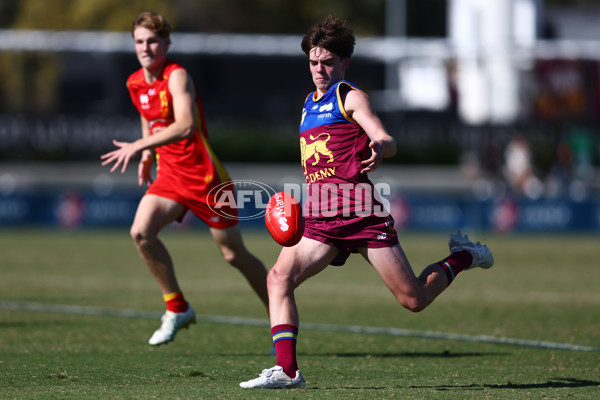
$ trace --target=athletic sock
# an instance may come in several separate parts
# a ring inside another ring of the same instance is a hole
[[[181,292],[174,292],[164,295],[163,296],[167,310],[176,313],[182,313],[187,311],[189,306],[186,300]]]
[[[462,250],[454,253],[437,263],[439,265],[443,268],[446,274],[449,286],[455,278],[457,274],[470,266],[473,260],[473,257],[470,252],[466,250]]]
[[[276,351],[276,365],[281,366],[285,374],[291,378],[295,378],[298,367],[296,357],[296,344],[298,331],[298,327],[290,324],[280,324],[282,325],[277,325],[271,328],[271,331]]]

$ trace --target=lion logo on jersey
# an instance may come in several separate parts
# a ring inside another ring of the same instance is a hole
[[[315,166],[320,160],[320,155],[325,157],[329,157],[328,163],[334,162],[334,157],[332,152],[327,148],[327,143],[330,139],[330,133],[322,133],[314,137],[311,135],[309,136],[313,143],[307,143],[305,138],[301,137],[300,139],[301,155],[301,160],[303,168],[305,173],[307,172],[306,164],[308,160],[314,156],[315,161],[310,165]],[[317,140],[319,137],[325,135],[328,137],[325,139]]]

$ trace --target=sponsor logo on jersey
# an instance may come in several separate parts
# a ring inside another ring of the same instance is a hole
[[[148,109],[150,108],[149,103],[149,95],[147,94],[141,94],[139,98],[139,99],[142,109]]]
[[[160,100],[161,114],[162,117],[165,118],[169,115],[169,109],[170,111],[169,103],[166,90],[161,90],[159,93]]]
[[[300,138],[301,156],[301,160],[305,176],[307,173],[307,162],[314,157],[314,162],[311,163],[312,167],[318,164],[321,156],[327,157],[327,163],[331,163],[335,160],[333,154],[327,146],[327,143],[330,139],[330,133],[325,132],[314,137],[309,134],[310,143],[307,142],[306,138],[302,137]],[[323,136],[327,138],[318,139]]]
[[[320,107],[319,110],[320,114],[321,113],[325,111],[332,111],[333,109],[333,102],[329,103]]]

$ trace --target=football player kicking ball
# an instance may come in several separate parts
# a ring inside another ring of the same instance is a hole
[[[210,227],[210,231],[226,261],[240,270],[267,308],[268,304],[266,281],[267,271],[263,264],[245,248],[237,221],[235,208],[221,208],[230,218],[225,218],[213,211],[215,204],[209,193],[215,187],[224,185],[222,192],[234,189],[227,172],[219,162],[209,145],[202,105],[193,81],[185,69],[167,58],[171,28],[163,16],[150,12],[144,12],[133,21],[132,32],[137,58],[142,68],[128,78],[127,85],[132,101],[141,115],[142,138],[130,143],[113,140],[117,149],[101,156],[102,165],[113,164],[111,172],[120,167],[122,173],[134,157],[141,154],[138,170],[139,186],[149,186],[138,207],[131,230],[131,235],[142,258],[159,285],[167,310],[161,319],[162,323],[149,340],[149,345],[160,345],[172,341],[178,330],[195,322],[195,312],[186,300],[177,281],[171,257],[157,235],[164,227],[176,220],[180,221],[189,209]],[[152,183],[151,173],[154,157],[156,151],[157,177]]]
[[[365,214],[364,187],[373,187],[366,174],[375,170],[384,157],[393,157],[396,152],[396,144],[374,112],[366,95],[353,84],[343,80],[353,52],[355,40],[352,32],[340,19],[330,16],[324,21],[311,27],[302,41],[302,49],[308,55],[310,71],[316,90],[308,96],[304,105],[300,130],[302,164],[308,185],[304,211],[305,221],[305,234],[297,245],[283,248],[277,261],[267,276],[271,330],[277,357],[276,366],[262,371],[257,378],[240,383],[240,387],[267,389],[305,387],[305,381],[298,367],[296,352],[299,318],[293,291],[305,280],[319,273],[329,265],[342,265],[351,252],[358,252],[373,266],[401,305],[414,313],[423,310],[449,286],[459,272],[476,267],[489,268],[494,264],[492,254],[486,246],[471,241],[459,232],[449,239],[450,256],[426,267],[418,278],[414,273],[398,241],[391,216],[374,211],[382,206],[376,199],[372,198],[373,212]]]

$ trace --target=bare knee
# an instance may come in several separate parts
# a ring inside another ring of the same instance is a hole
[[[148,231],[139,227],[133,224],[130,230],[130,235],[134,242],[137,248],[143,248],[149,244],[152,240],[151,236]]]
[[[429,298],[429,296],[420,295],[416,293],[411,293],[400,296],[396,296],[401,305],[408,310],[415,313],[423,311],[432,301],[433,299]]]
[[[130,235],[133,240],[136,244],[136,245],[143,240],[144,235],[143,232],[134,225],[132,225],[130,229]]]
[[[402,304],[405,308],[412,312],[416,313],[421,311],[425,309],[427,305],[424,304],[418,301],[418,299],[411,299],[411,301],[407,302],[404,304]]]
[[[291,284],[291,280],[289,274],[285,274],[280,271],[275,265],[267,274],[267,287],[269,292],[282,290],[286,291],[294,285]]]
[[[233,248],[229,246],[221,246],[220,250],[225,261],[229,264],[235,268],[240,269],[243,265],[244,256],[243,253],[244,253],[243,249],[239,249]]]
[[[275,288],[280,285],[280,277],[277,271],[276,272],[276,268],[273,268],[268,272],[267,277],[267,286],[268,290],[271,290]]]

